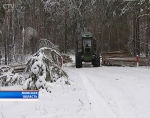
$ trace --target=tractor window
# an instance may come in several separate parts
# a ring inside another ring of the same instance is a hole
[[[85,54],[90,54],[90,48],[85,48]]]
[[[91,46],[91,39],[84,39],[83,42],[83,46]]]

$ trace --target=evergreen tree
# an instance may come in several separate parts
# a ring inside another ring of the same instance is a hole
[[[37,89],[44,88],[48,91],[51,92],[49,84],[50,83],[56,82],[60,78],[64,80],[65,83],[63,84],[69,84],[68,76],[66,72],[63,70],[62,69],[60,65],[61,65],[60,60],[62,57],[60,53],[54,48],[50,48],[44,47],[40,49],[39,50],[39,51],[34,54],[31,59],[27,62],[26,73],[30,74],[29,75],[29,77],[25,82],[23,86],[23,89]]]

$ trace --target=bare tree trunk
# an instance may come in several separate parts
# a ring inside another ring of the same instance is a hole
[[[24,62],[24,46],[25,36],[24,23],[24,15],[23,17],[23,29],[21,33],[22,33],[22,37],[21,38],[22,42],[21,47],[21,62]]]
[[[5,34],[3,35],[6,36],[2,38],[4,38],[4,44],[5,58],[5,65],[7,65],[7,14],[5,9],[5,17],[4,15],[5,19],[4,24],[5,24],[4,31]],[[6,4],[6,1],[5,2]]]
[[[139,55],[140,55],[140,44],[139,31],[139,18],[137,18],[136,23],[136,54]]]
[[[101,25],[100,29],[101,27],[100,32],[100,45],[99,43],[100,48],[100,52],[104,51],[103,50],[103,48],[102,48],[104,44],[103,33],[103,25]]]
[[[12,58],[12,60],[15,61],[15,53],[16,55],[15,48],[15,34],[14,36],[15,33],[14,22],[15,24],[14,19],[15,13],[15,9],[13,9],[12,14],[12,41],[13,47],[12,45],[13,51],[12,55],[13,53]],[[11,3],[14,5],[14,2]]]
[[[40,3],[40,12],[39,10],[40,14],[39,12],[41,18],[40,19],[39,17],[38,28],[38,32],[40,39],[42,37],[41,34],[41,23],[43,19],[42,18],[43,18],[42,13],[42,3]]]
[[[7,64],[9,64],[10,55],[9,51],[9,47],[10,37],[10,28],[9,24],[10,22],[9,13],[7,13]]]
[[[133,50],[133,55],[136,56],[136,17],[137,19],[136,13],[134,13],[133,18],[133,48],[134,52]]]
[[[149,35],[150,37],[149,33],[149,29],[147,28],[146,31],[146,38],[145,51],[146,57],[148,57],[149,53],[149,47],[148,49],[149,39]],[[147,22],[147,26],[148,26],[149,23]],[[148,19],[146,20],[148,21]]]
[[[67,48],[68,44],[66,43],[68,43],[67,38],[67,1],[65,0],[65,9],[64,12],[65,12],[64,16],[65,14],[64,19],[64,24],[65,22],[64,26],[65,24],[64,31],[65,29],[64,37],[64,41],[65,45],[64,48],[64,52],[67,53]]]
[[[150,16],[148,16],[147,17],[147,21],[146,34],[146,50],[145,54],[146,52],[146,57],[150,56],[149,55],[149,47],[150,33]],[[147,14],[149,14],[150,15],[149,8],[148,10],[149,6],[149,2],[148,4],[149,0],[146,0],[147,6],[147,11],[146,9]]]
[[[111,23],[109,26],[109,30],[108,28],[109,32],[109,44],[108,42],[109,47],[112,47],[111,38]]]

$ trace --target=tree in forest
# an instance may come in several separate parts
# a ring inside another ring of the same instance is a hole
[[[56,81],[60,78],[64,85],[65,84],[70,84],[69,81],[67,73],[63,70],[62,69],[60,65],[60,59],[62,58],[60,53],[54,48],[49,48],[46,47],[39,49],[32,57],[27,63],[26,66],[26,73],[30,74],[29,75],[29,76],[26,80],[23,86],[23,89],[37,89],[44,88],[49,92],[51,92],[51,87],[49,83],[57,82]]]
[[[4,1],[0,1],[0,24],[1,24],[4,22],[4,18],[5,12],[3,8],[3,5]]]
[[[32,48],[30,50],[30,51],[33,55],[37,50],[39,39],[38,33],[34,28],[28,27],[24,29],[24,33],[22,37],[22,41],[24,37],[24,40],[26,49]]]

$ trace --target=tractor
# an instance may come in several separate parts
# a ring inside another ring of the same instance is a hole
[[[82,38],[78,40],[77,39],[76,46],[76,51],[75,60],[76,68],[81,68],[82,66],[82,62],[91,62],[94,67],[99,67],[100,65],[100,56],[97,50],[96,45],[96,40],[92,38],[92,34],[90,33],[84,33],[83,35],[82,33]]]

